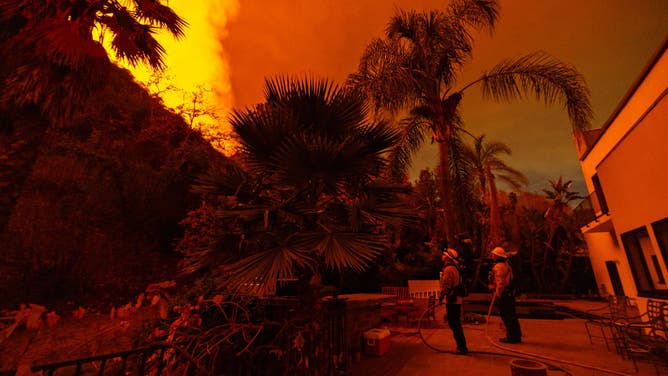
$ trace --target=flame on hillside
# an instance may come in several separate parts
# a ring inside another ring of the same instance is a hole
[[[159,94],[166,105],[180,113],[193,128],[200,129],[205,136],[210,139],[229,134],[229,125],[225,119],[228,112],[233,108],[234,102],[230,78],[230,71],[227,56],[220,42],[220,37],[226,35],[228,23],[238,14],[240,6],[238,0],[172,0],[164,3],[173,9],[177,14],[188,22],[184,38],[176,40],[168,33],[162,30],[156,34],[156,38],[166,50],[165,63],[167,69],[158,76],[147,66],[140,65],[133,67],[124,61],[117,61],[118,64],[130,70],[138,82],[143,82],[151,92]],[[212,140],[212,144],[225,153],[231,150],[231,140]],[[193,101],[197,101],[198,113],[193,119]]]

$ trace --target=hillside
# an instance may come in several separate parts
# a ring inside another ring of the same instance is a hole
[[[88,303],[103,301],[110,304],[126,301],[151,282],[174,278],[177,256],[172,250],[172,243],[180,234],[179,222],[199,200],[188,190],[195,176],[213,164],[225,164],[227,159],[217,152],[178,116],[164,108],[160,101],[134,82],[129,72],[111,65],[104,86],[88,101],[80,104],[74,119],[63,126],[56,126],[43,119],[35,108],[23,107],[0,112],[0,248],[4,257],[0,261],[0,308],[23,302],[54,304],[66,302]]]

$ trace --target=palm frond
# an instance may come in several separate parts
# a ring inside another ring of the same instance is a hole
[[[381,107],[386,108],[391,111],[396,111],[404,107],[414,104],[420,92],[415,77],[416,73],[415,69],[411,69],[411,56],[405,45],[399,41],[394,39],[387,40],[379,39],[374,39],[366,48],[360,60],[357,72],[348,76],[347,84],[365,93],[377,109]]]
[[[134,12],[136,18],[152,26],[156,26],[167,29],[174,37],[178,39],[184,36],[184,31],[188,24],[185,20],[180,17],[170,8],[154,0],[134,0],[135,8]]]
[[[229,119],[241,142],[243,155],[249,167],[257,171],[269,171],[280,183],[302,187],[309,185],[317,190],[322,189],[327,193],[332,194],[349,184],[359,184],[361,179],[378,176],[387,162],[382,155],[398,141],[398,133],[383,122],[366,123],[366,107],[359,93],[351,89],[339,88],[325,80],[297,80],[286,76],[266,81],[267,104],[241,112],[235,111]]]
[[[425,116],[429,113],[420,113],[420,110],[430,111],[430,108],[418,107],[412,111],[412,115],[402,119],[399,125],[401,130],[401,137],[389,156],[389,168],[391,177],[397,181],[402,181],[405,176],[406,172],[412,164],[412,156],[417,152],[424,142],[426,135],[431,132],[431,121]]]
[[[379,203],[371,205],[366,205],[363,201],[359,207],[360,212],[366,223],[381,225],[382,224],[393,224],[397,226],[405,226],[410,224],[414,224],[419,220],[415,213],[414,209],[410,208],[403,203],[391,202],[383,203]]]
[[[272,103],[285,104],[290,103],[294,104],[295,99],[306,98],[313,100],[318,100],[326,103],[331,101],[336,95],[339,89],[334,83],[325,79],[306,78],[301,80],[285,75],[280,75],[273,78],[265,78],[264,95],[267,102]]]
[[[592,113],[588,90],[583,77],[572,67],[544,53],[536,53],[513,59],[508,59],[495,66],[480,79],[466,86],[466,88],[477,82],[481,82],[484,96],[499,102],[506,102],[516,98],[522,98],[528,94],[533,94],[538,100],[542,100],[547,104],[561,103],[566,109],[574,129],[585,129],[589,127]]]
[[[390,19],[385,30],[385,34],[391,39],[404,38],[416,43],[418,42],[418,32],[421,21],[421,16],[414,10],[407,11],[400,9]]]
[[[89,38],[83,37],[77,23],[56,19],[48,19],[30,26],[15,38],[9,39],[7,47],[16,51],[26,47],[34,49],[34,52],[42,52],[45,58],[58,65],[74,70],[90,69],[93,61],[108,61],[106,52],[100,44]]]
[[[470,184],[472,184],[472,170],[470,161],[462,157],[466,146],[457,133],[454,133],[449,140],[450,164],[449,168],[455,184],[455,189],[463,192],[470,189]]]
[[[157,70],[163,70],[165,67],[164,59],[166,52],[163,46],[154,37],[155,31],[152,26],[144,25],[138,25],[136,31],[131,34],[125,33],[114,33],[111,43],[111,47],[118,58],[125,60],[134,67],[140,63],[145,63]]]
[[[383,236],[367,233],[343,232],[324,232],[320,233],[311,233],[302,235],[302,244],[315,251],[320,254],[326,266],[338,270],[351,270],[359,272],[364,270],[378,255],[386,246]]]
[[[273,248],[253,254],[225,267],[224,271],[230,276],[228,281],[231,285],[231,289],[242,290],[251,290],[260,293],[269,288],[269,284],[282,279],[295,279],[297,268],[308,267],[313,261],[312,257],[300,250],[287,246],[278,246]]]
[[[213,169],[197,177],[192,187],[193,191],[197,193],[204,193],[222,195],[228,196],[239,195],[249,183],[249,177],[242,169],[235,165],[231,164],[225,168]]]
[[[484,29],[488,29],[491,33],[498,19],[499,13],[499,6],[497,0],[455,0],[450,3],[449,8],[449,14],[451,14],[454,19],[477,30]]]
[[[528,180],[524,174],[518,171],[511,168],[503,169],[503,172],[496,172],[495,177],[503,182],[509,186],[514,190],[519,191],[528,184]]]
[[[506,144],[502,142],[496,141],[492,141],[484,143],[484,153],[483,157],[498,160],[498,155],[503,154],[508,155],[508,156],[512,155],[512,151],[510,147]]]

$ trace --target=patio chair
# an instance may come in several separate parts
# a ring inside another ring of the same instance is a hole
[[[658,301],[650,299],[647,305],[647,310],[644,314],[628,319],[620,319],[613,322],[613,338],[617,352],[624,358],[632,361],[636,372],[638,371],[637,360],[646,360],[651,362],[655,368],[658,375],[663,371],[668,372],[668,342],[666,324],[666,317],[668,314],[668,303],[663,301]],[[645,318],[647,320],[639,321],[634,319]]]
[[[633,339],[626,331],[624,327],[612,325],[611,330],[612,338],[617,352],[623,359],[632,361],[635,372],[638,372],[637,360],[650,360],[650,353],[647,347],[643,346],[637,341]]]
[[[650,335],[655,339],[660,341],[662,340],[668,341],[668,302],[664,301],[658,301],[649,299],[648,302],[647,312],[649,320],[650,329]]]
[[[633,300],[625,296],[617,296],[609,295],[607,305],[608,311],[603,317],[588,319],[585,323],[585,328],[587,332],[590,344],[594,344],[594,339],[599,338],[603,340],[607,350],[610,350],[610,341],[613,340],[613,322],[621,320],[628,320],[635,315],[633,314],[637,308]]]

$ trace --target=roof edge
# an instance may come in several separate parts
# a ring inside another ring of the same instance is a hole
[[[641,71],[622,98],[604,124],[600,127],[601,131],[600,133],[593,142],[587,149],[580,158],[580,161],[583,161],[593,149],[622,110],[645,79],[649,73],[668,48],[668,34],[657,49],[650,58]]]

